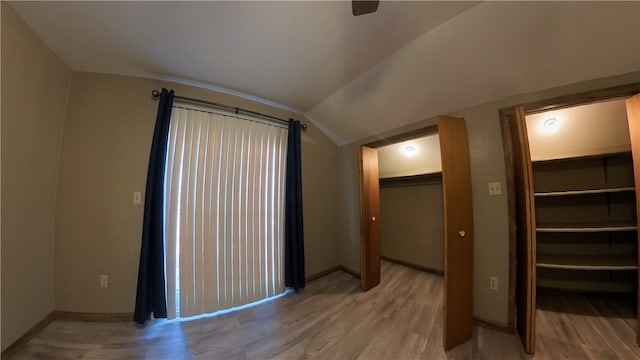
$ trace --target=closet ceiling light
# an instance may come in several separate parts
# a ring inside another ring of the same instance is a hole
[[[408,145],[404,147],[403,151],[406,157],[411,157],[417,154],[417,148],[413,145]]]
[[[549,117],[551,118],[546,119],[543,124],[543,128],[546,132],[550,133],[554,133],[557,132],[558,128],[558,123],[559,123],[558,119],[554,117]]]

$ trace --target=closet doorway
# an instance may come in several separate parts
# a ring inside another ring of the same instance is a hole
[[[508,166],[513,172],[509,175],[512,251],[512,274],[515,278],[514,300],[517,329],[526,353],[535,353],[537,332],[550,330],[550,323],[544,314],[569,313],[603,318],[599,325],[571,324],[571,330],[564,329],[563,334],[575,333],[587,339],[595,332],[604,331],[603,336],[614,331],[605,318],[619,312],[635,327],[635,340],[640,344],[638,278],[638,226],[640,187],[640,94],[640,84],[625,86],[550,100],[503,110],[501,114]],[[545,335],[547,345],[556,339]],[[618,304],[620,308],[611,310],[606,308]],[[536,325],[536,318],[543,319],[544,323]]]
[[[381,228],[380,233],[380,255],[381,259],[442,276],[444,272],[444,220],[442,170],[439,137],[436,133],[430,135],[377,148],[378,152],[380,199]]]
[[[439,116],[437,125],[371,143],[361,147],[360,155],[361,243],[361,288],[366,291],[378,285],[380,281],[380,222],[385,220],[380,215],[380,201],[378,157],[377,148],[430,135],[438,135],[441,156],[444,220],[444,271],[443,346],[447,350],[471,338],[472,333],[473,291],[473,214],[467,133],[464,119]]]

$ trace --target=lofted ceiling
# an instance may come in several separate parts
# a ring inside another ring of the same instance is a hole
[[[382,1],[376,13],[353,17],[349,1],[251,2],[238,1],[190,2],[149,1],[141,2],[51,2],[9,2],[19,15],[73,70],[157,78],[221,90],[300,112],[321,129],[337,144],[341,145],[436,115],[518,94],[596,78],[640,71],[640,3],[594,2],[420,2]]]

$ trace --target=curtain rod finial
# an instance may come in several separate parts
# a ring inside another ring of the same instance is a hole
[[[154,89],[151,94],[153,99],[155,99],[159,98],[160,94],[160,92],[159,91]]]

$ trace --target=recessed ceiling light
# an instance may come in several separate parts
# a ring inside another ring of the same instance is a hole
[[[411,157],[417,154],[418,150],[416,146],[412,145],[407,145],[403,147],[403,152],[405,156],[410,157]]]
[[[559,123],[558,119],[555,117],[548,117],[543,123],[543,127],[544,131],[549,133],[553,133],[557,132]]]

